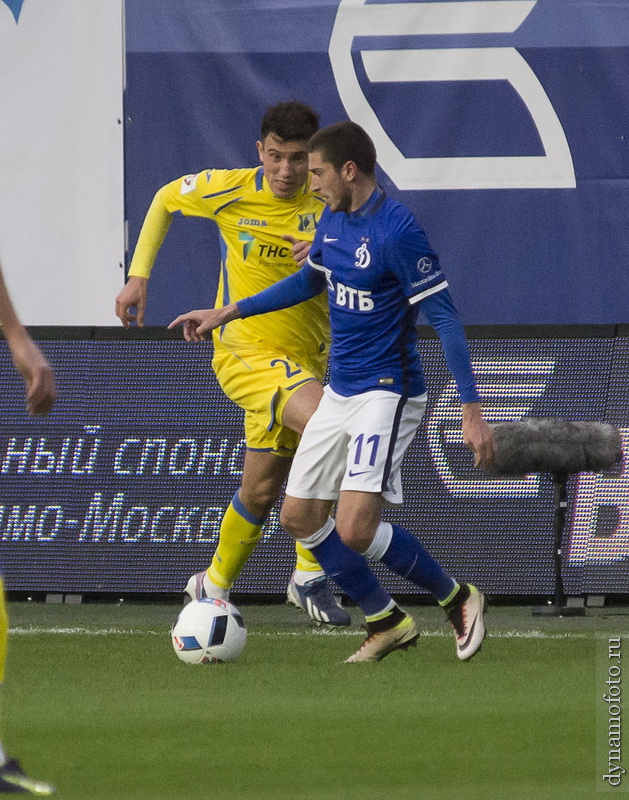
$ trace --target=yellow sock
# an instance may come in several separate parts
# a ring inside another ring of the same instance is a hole
[[[391,600],[385,608],[381,611],[375,614],[371,615],[365,617],[367,623],[371,623],[376,622],[391,616],[398,607],[395,601]]]
[[[4,673],[6,660],[8,637],[8,618],[6,606],[6,600],[2,578],[0,578],[0,684],[2,684],[4,680]]]
[[[296,569],[301,571],[312,572],[323,572],[322,568],[310,550],[308,550],[296,540],[295,546],[296,554]]]
[[[459,583],[455,581],[455,585],[451,592],[447,597],[442,600],[438,601],[440,606],[444,607],[448,605],[454,598],[458,592],[461,587]]]
[[[219,587],[229,590],[240,574],[244,566],[261,537],[264,520],[251,515],[241,502],[237,492],[226,511],[221,523],[219,542],[211,563],[207,570],[208,578]]]

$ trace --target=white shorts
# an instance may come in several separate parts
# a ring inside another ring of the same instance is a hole
[[[286,491],[287,495],[303,499],[337,500],[340,491],[358,491],[382,494],[387,503],[397,505],[403,502],[400,469],[405,452],[416,432],[425,411],[427,399],[426,394],[408,399],[387,390],[376,390],[349,397],[340,396],[326,385],[319,407],[306,426],[290,471]]]

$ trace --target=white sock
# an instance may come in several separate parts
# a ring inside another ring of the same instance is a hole
[[[304,570],[300,570],[296,569],[293,574],[293,579],[297,585],[302,586],[310,581],[318,578],[325,575],[323,570],[310,571]]]
[[[323,542],[330,534],[334,530],[335,522],[330,516],[322,528],[305,538],[299,539],[299,542],[305,549],[310,550]]]
[[[207,596],[212,598],[224,600],[229,600],[230,589],[220,587],[213,583],[206,574],[203,579],[203,586]]]
[[[381,521],[375,533],[372,543],[364,554],[367,558],[378,561],[383,557],[390,545],[393,533],[391,524],[387,522]]]
[[[0,744],[0,767],[1,767],[6,763],[7,759],[6,753],[4,752],[1,741]]]

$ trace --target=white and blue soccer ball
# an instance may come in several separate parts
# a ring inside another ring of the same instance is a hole
[[[190,664],[201,664],[231,662],[239,657],[245,647],[247,631],[241,614],[233,604],[224,600],[213,598],[205,598],[191,601],[181,611],[171,630],[172,645],[177,656],[183,661]]]

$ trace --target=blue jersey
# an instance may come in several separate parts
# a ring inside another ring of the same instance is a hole
[[[425,234],[409,210],[377,189],[363,207],[353,213],[331,212],[326,208],[322,214],[309,257],[309,265],[325,275],[328,288],[332,342],[330,361],[331,387],[344,396],[375,389],[387,389],[410,397],[423,393],[425,386],[417,348],[416,311],[412,306],[424,298],[448,287],[437,256],[430,246]]]
[[[377,188],[363,207],[353,212],[331,212],[327,207],[322,214],[306,265],[301,271],[254,296],[237,302],[242,317],[263,313],[308,299],[328,287],[332,342],[330,354],[330,385],[336,393],[346,396],[383,388],[405,396],[416,396],[426,391],[417,345],[416,319],[419,306],[440,336],[448,364],[456,380],[462,402],[474,402],[479,399],[464,334],[447,289],[448,285],[436,255],[410,210]]]

